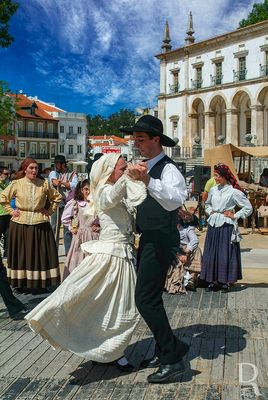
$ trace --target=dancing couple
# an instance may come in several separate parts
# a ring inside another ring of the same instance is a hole
[[[153,359],[142,361],[142,368],[159,368],[156,372],[148,376],[148,381],[152,383],[160,383],[185,372],[183,357],[188,350],[188,346],[173,335],[163,304],[162,296],[167,272],[176,255],[179,244],[179,237],[177,227],[177,210],[184,202],[187,196],[187,192],[184,180],[173,161],[164,154],[162,146],[175,146],[174,141],[163,134],[163,127],[160,120],[151,116],[142,116],[133,127],[122,129],[133,134],[134,141],[142,156],[147,157],[149,161],[127,166],[124,158],[117,154],[106,154],[94,163],[90,175],[90,184],[92,215],[98,215],[101,227],[99,240],[92,240],[82,245],[83,251],[88,254],[80,264],[66,279],[57,290],[28,314],[26,319],[33,330],[49,341],[52,346],[65,349],[93,361],[103,363],[114,362],[119,369],[130,372],[133,368],[123,354],[130,341],[131,336],[138,322],[140,313],[153,333],[156,344]],[[135,267],[135,255],[133,251],[133,217],[137,208],[136,222],[138,231],[141,235],[138,257],[139,262],[137,277]]]

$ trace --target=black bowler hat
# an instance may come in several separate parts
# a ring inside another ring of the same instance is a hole
[[[174,147],[176,143],[169,137],[168,136],[163,134],[163,125],[160,119],[150,115],[144,115],[137,121],[135,125],[131,127],[122,128],[118,129],[122,132],[127,133],[140,132],[144,132],[150,134],[154,136],[158,136],[160,137],[160,141],[163,146],[172,147]]]
[[[66,160],[64,155],[56,155],[55,158],[54,162],[55,164],[58,163],[66,163]]]

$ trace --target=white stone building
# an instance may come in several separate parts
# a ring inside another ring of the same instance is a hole
[[[58,154],[65,155],[66,158],[70,163],[75,162],[81,162],[86,160],[87,154],[87,122],[86,115],[82,113],[64,112],[60,112],[57,117],[59,120],[59,131]],[[74,169],[80,169],[79,166]],[[82,172],[82,170],[78,172]]]
[[[158,97],[158,116],[162,120],[167,135],[171,137],[178,137],[182,150],[182,154],[187,153],[191,157],[193,144],[200,142],[203,152],[205,148],[210,148],[222,143],[232,143],[236,145],[244,145],[250,142],[255,145],[268,145],[268,20],[199,42],[195,42],[192,18],[190,14],[185,46],[172,50],[168,22],[166,25],[161,54],[155,55],[160,61],[160,93]]]
[[[50,103],[46,103],[36,98],[32,98],[45,109],[48,108],[47,113],[48,111],[50,115],[58,120],[58,143],[57,154],[61,154],[65,156],[69,164],[76,163],[74,169],[78,170],[78,172],[84,172],[85,168],[85,164],[83,167],[82,165],[85,161],[87,157],[87,139],[88,135],[86,115],[82,113],[68,112],[56,107],[55,104]],[[49,107],[53,107],[53,110],[50,111]],[[78,163],[81,162],[81,165]]]

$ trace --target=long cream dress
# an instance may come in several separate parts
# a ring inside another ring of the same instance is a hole
[[[135,265],[135,256],[133,250],[133,224],[132,211],[129,206],[135,206],[141,203],[146,196],[146,188],[142,183],[134,182],[123,176],[114,185],[104,184],[99,191],[98,200],[95,205],[101,227],[100,237],[98,241],[91,240],[81,246],[88,255],[74,271],[66,279],[57,290],[28,314],[26,319],[33,330],[49,341],[52,346],[68,350],[87,359],[100,362],[110,362],[121,357],[131,338],[132,334],[139,319],[139,315],[135,305],[134,294],[136,278]]]

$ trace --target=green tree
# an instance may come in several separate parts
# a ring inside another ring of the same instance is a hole
[[[13,131],[12,127],[16,114],[16,104],[15,99],[8,95],[10,92],[6,83],[0,80],[0,134],[9,134],[10,130]],[[8,23],[11,18],[18,8],[18,4],[10,0],[0,0],[0,47],[4,48],[10,46],[13,41],[13,37],[9,35],[9,27]]]
[[[8,23],[10,19],[17,10],[19,5],[11,0],[0,0],[0,47],[6,47],[10,46],[14,39],[13,38],[9,33],[9,27]]]
[[[9,96],[10,92],[6,83],[2,81],[0,81],[0,135],[7,134],[9,134],[14,131],[13,128],[12,124],[14,121],[16,114],[16,103],[14,97]]]
[[[254,3],[252,10],[249,14],[247,18],[240,21],[239,24],[239,28],[242,28],[268,19],[268,0],[264,0],[264,2],[262,3]]]
[[[93,116],[88,114],[87,118],[88,122],[88,127],[89,135],[115,135],[121,137],[123,137],[119,130],[120,127],[125,126],[132,126],[135,122],[135,115],[133,111],[126,109],[122,109],[117,112],[110,115],[109,117],[105,118],[100,115]]]

